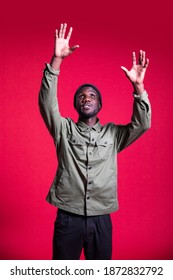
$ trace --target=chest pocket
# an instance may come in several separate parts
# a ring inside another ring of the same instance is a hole
[[[73,135],[68,135],[67,137],[69,145],[69,151],[73,154],[74,154],[76,158],[81,159],[82,156],[83,159],[86,158],[86,145],[85,141]]]
[[[98,152],[99,158],[106,159],[107,159],[113,150],[113,139],[111,138],[106,137],[108,138],[101,139],[96,142],[96,145],[98,149]]]

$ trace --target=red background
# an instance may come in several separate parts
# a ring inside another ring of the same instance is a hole
[[[120,154],[118,160],[119,166],[118,170],[119,196],[120,210],[112,215],[114,228],[113,247],[113,259],[173,259],[173,221],[172,217],[173,195],[172,164],[172,139],[173,135],[172,126],[173,121],[172,112],[172,64],[173,60],[172,25],[173,27],[171,1],[116,1],[112,0],[102,1],[60,1],[56,0],[42,1],[19,1],[5,2],[1,11],[0,24],[1,33],[0,60],[1,65],[0,70],[0,114],[0,146],[1,173],[0,184],[0,259],[51,259],[51,248],[53,225],[57,209],[49,204],[44,200],[55,173],[57,164],[53,141],[47,131],[39,113],[37,102],[44,63],[49,62],[53,51],[53,43],[54,31],[61,22],[66,22],[74,28],[71,44],[79,44],[80,48],[63,63],[59,83],[59,99],[62,116],[71,116],[76,121],[77,116],[73,108],[73,95],[76,88],[83,82],[90,82],[96,84],[103,94],[103,107],[100,113],[100,119],[103,124],[110,121],[124,124],[130,121],[132,106],[132,87],[120,67],[122,65],[130,69],[132,51],[145,50],[150,61],[145,81],[145,85],[151,100],[153,111],[152,128],[134,144]]]

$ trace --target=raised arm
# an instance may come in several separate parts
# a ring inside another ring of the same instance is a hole
[[[47,64],[44,73],[40,90],[39,97],[39,105],[41,114],[46,125],[49,131],[54,138],[59,136],[62,127],[63,119],[60,114],[59,109],[57,95],[58,76],[59,74],[60,66],[64,58],[68,57],[75,49],[79,47],[78,45],[71,47],[69,45],[69,41],[71,37],[72,32],[72,28],[70,28],[68,33],[66,37],[66,32],[67,24],[61,24],[60,29],[55,31],[55,35],[54,52],[50,64]]]
[[[121,67],[132,84],[134,89],[134,101],[132,117],[130,123],[126,125],[119,125],[117,129],[117,149],[119,152],[131,144],[142,135],[145,131],[149,129],[151,125],[151,106],[148,97],[148,95],[144,87],[144,79],[149,62],[149,59],[146,59],[145,52],[141,50],[139,53],[139,59],[137,64],[136,60],[136,56],[133,51],[132,58],[132,66],[131,70],[129,70],[123,66]]]

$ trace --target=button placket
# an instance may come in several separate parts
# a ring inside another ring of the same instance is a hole
[[[87,191],[91,191],[92,190],[93,182],[93,169],[91,165],[89,164],[91,163],[88,163],[87,170]]]
[[[87,174],[87,191],[91,191],[92,190],[93,180],[93,169],[91,164],[91,160],[93,153],[93,148],[92,144],[89,144],[88,147],[88,159]]]
[[[87,175],[87,180],[86,197],[86,208],[87,208],[88,203],[92,203],[90,201],[92,194],[91,196],[93,186],[94,174],[94,169],[92,165],[92,160],[94,148],[95,142],[94,132],[91,129],[90,132],[90,142],[88,144],[88,158]]]

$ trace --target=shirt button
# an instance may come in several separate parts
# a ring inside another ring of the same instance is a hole
[[[90,199],[90,197],[87,197],[87,199]]]
[[[88,184],[92,184],[92,181],[89,181]]]
[[[88,166],[89,171],[91,169],[93,168],[90,166]]]
[[[89,155],[92,155],[92,152],[89,152]]]
[[[92,138],[92,141],[94,141],[94,138]]]

